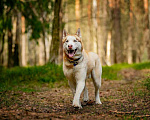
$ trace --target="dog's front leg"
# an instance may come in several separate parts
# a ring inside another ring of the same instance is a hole
[[[82,71],[84,72],[77,72],[80,74],[76,74],[76,78],[75,76],[76,80],[76,93],[75,93],[73,102],[73,106],[76,107],[82,108],[80,101],[80,96],[85,86],[86,72]]]
[[[74,98],[73,102],[73,106],[76,107],[82,108],[80,101],[80,96],[84,88],[85,84],[85,80],[81,80],[77,82],[76,92]]]

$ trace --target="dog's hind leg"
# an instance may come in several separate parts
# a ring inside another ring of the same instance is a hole
[[[96,66],[92,71],[92,77],[95,88],[95,96],[96,104],[102,104],[100,100],[99,93],[99,89],[101,86],[101,74],[102,70],[100,64],[100,62],[96,64]],[[98,62],[98,61],[97,60],[97,62]]]
[[[70,81],[68,80],[69,85],[72,91],[73,97],[74,97],[76,90],[76,83],[75,83],[72,81]]]
[[[84,97],[83,98],[84,102],[87,102],[89,99],[88,94],[88,90],[86,86],[86,82],[85,84],[84,91]]]

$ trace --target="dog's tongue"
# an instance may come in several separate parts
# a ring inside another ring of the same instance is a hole
[[[69,57],[73,57],[74,56],[74,52],[70,53],[69,52]]]

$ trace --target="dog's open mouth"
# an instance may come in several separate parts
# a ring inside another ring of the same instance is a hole
[[[73,50],[68,50],[68,55],[69,57],[73,57],[75,54],[77,50],[77,49]]]

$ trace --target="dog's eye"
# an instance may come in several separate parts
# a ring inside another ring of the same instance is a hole
[[[74,40],[74,42],[77,42],[77,40]]]
[[[68,42],[68,40],[65,41]]]

